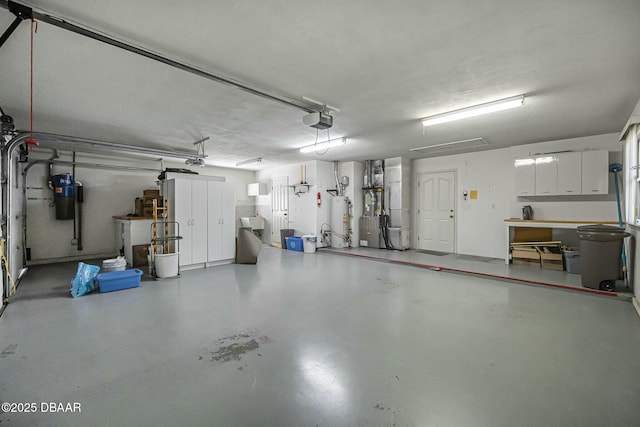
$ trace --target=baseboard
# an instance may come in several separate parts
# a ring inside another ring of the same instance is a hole
[[[633,298],[632,299],[632,303],[636,310],[638,315],[640,316],[640,301],[635,297]]]

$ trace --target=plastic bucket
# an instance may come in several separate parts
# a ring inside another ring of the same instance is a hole
[[[168,254],[155,254],[155,275],[160,278],[173,277],[177,276],[179,272],[178,253],[172,253]]]
[[[316,248],[317,236],[315,235],[302,235],[304,250],[305,253],[314,253],[316,252]]]
[[[582,270],[581,265],[580,251],[576,251],[564,250],[563,253],[564,253],[566,270],[568,273],[577,274],[581,274]]]
[[[103,261],[101,271],[102,272],[125,271],[127,262],[124,257],[119,257],[114,259],[108,259]]]

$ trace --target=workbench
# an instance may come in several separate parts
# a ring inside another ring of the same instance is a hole
[[[505,219],[507,238],[507,246],[506,250],[505,263],[509,264],[511,259],[510,250],[511,243],[513,242],[514,230],[517,227],[541,228],[560,229],[573,229],[577,230],[578,227],[586,225],[603,224],[608,225],[619,226],[618,222],[606,221],[569,221],[547,220],[533,220],[511,219]]]

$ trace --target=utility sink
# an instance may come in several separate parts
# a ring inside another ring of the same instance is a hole
[[[250,227],[255,230],[263,230],[264,228],[264,217],[260,216],[256,216],[252,217],[241,217],[241,226],[246,227]]]

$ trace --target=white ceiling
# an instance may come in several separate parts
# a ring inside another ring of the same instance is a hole
[[[264,162],[245,166],[252,170],[305,159],[360,160],[396,156],[421,157],[410,148],[483,137],[492,148],[620,131],[640,96],[640,0],[544,0],[528,2],[507,0],[391,1],[358,0],[184,1],[126,1],[45,0],[24,2],[38,11],[56,15],[168,57],[301,102],[303,95],[339,108],[330,137],[347,137],[347,145],[331,149],[324,156],[297,153],[296,148],[315,142],[316,130],[302,124],[303,111],[194,75],[41,22],[35,36],[34,65],[34,129],[156,148],[195,151],[192,142],[207,136],[206,150],[209,158],[226,167],[249,158],[264,157]],[[29,127],[29,23],[25,21],[0,50],[0,104],[22,130]],[[421,117],[520,94],[527,95],[525,107],[422,129]],[[0,8],[0,30],[7,28],[15,16]],[[320,140],[327,140],[327,131],[320,131]]]

